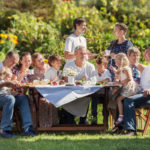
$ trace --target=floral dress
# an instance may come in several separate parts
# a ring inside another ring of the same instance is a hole
[[[133,80],[129,81],[125,86],[124,84],[121,92],[121,95],[125,97],[129,97],[135,95],[137,92],[137,85],[133,78],[131,79]],[[121,81],[125,80],[127,78],[125,74],[122,72],[125,70],[127,70],[132,74],[131,68],[129,67],[125,67],[121,69]]]

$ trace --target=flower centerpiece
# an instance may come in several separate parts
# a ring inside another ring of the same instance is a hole
[[[64,75],[68,77],[68,83],[70,84],[74,84],[74,82],[75,78],[74,80],[75,77],[78,73],[76,69],[72,68],[66,68],[64,71]]]

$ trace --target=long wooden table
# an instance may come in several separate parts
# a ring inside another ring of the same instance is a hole
[[[54,125],[53,126],[46,128],[48,127],[40,127],[39,124],[39,108],[40,110],[39,106],[41,95],[37,92],[35,95],[35,88],[33,87],[29,87],[29,90],[30,100],[31,98],[35,106],[36,112],[36,116],[33,117],[36,117],[36,122],[35,120],[34,127],[36,132],[41,131],[102,131],[106,132],[108,129],[108,109],[109,95],[109,91],[111,87],[116,87],[116,85],[112,85],[110,86],[105,86],[104,89],[105,87],[105,91],[104,98],[105,96],[104,109],[104,122],[103,124],[93,125],[67,125],[69,124],[63,125],[65,124],[61,125],[62,124]],[[32,105],[31,108],[32,110]]]

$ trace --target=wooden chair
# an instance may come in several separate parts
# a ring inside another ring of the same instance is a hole
[[[136,112],[137,116],[141,118],[141,128],[143,129],[138,129],[138,131],[142,132],[143,137],[146,133],[147,131],[147,130],[150,125],[150,106],[143,106],[145,107],[141,107],[141,108],[136,110]],[[143,126],[143,120],[145,122],[144,129]],[[143,110],[146,110],[146,114],[143,113]]]

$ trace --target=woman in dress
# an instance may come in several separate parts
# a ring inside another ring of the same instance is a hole
[[[132,47],[133,47],[133,45],[131,41],[126,39],[126,36],[128,28],[125,24],[121,23],[119,23],[115,25],[114,31],[114,35],[116,39],[117,40],[113,40],[110,45],[107,49],[108,50],[110,51],[110,55],[107,56],[111,56],[110,57],[108,65],[108,68],[112,76],[112,80],[114,80],[114,72],[110,69],[109,68],[111,65],[116,68],[118,67],[115,64],[114,58],[116,54],[120,53],[124,53],[127,54],[129,48]],[[104,54],[105,56],[107,53],[107,52],[105,49]]]

